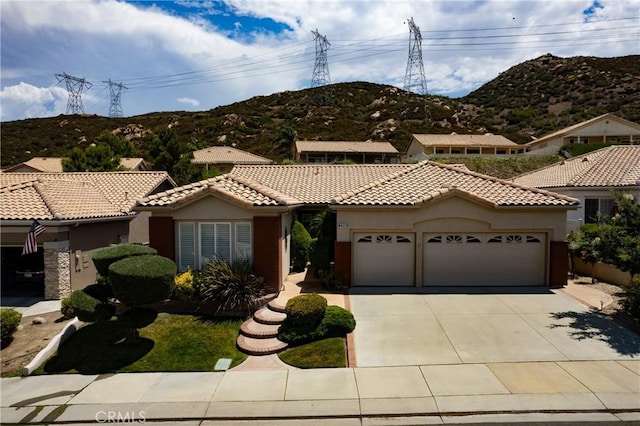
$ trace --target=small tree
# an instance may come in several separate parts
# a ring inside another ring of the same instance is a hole
[[[592,273],[592,282],[595,282],[595,278],[593,272],[596,263],[602,259],[602,248],[603,244],[597,228],[586,228],[584,227],[576,231],[571,232],[567,237],[569,250],[571,254],[581,259],[585,262],[591,265]]]
[[[606,261],[613,264],[621,270],[630,273],[632,280],[636,274],[640,273],[640,206],[631,194],[616,194],[615,199],[615,213],[609,218],[605,219],[606,229],[605,227],[604,238],[610,254],[607,257]]]

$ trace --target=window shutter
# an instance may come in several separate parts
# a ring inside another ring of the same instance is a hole
[[[243,261],[250,261],[252,258],[251,254],[252,252],[252,244],[251,223],[247,222],[243,222],[241,223],[236,223],[235,230],[235,256],[236,260]]]
[[[179,222],[179,264],[180,270],[185,270],[189,268],[195,269],[195,245],[194,224],[191,222]]]
[[[215,224],[211,223],[200,223],[200,267],[202,267],[210,262],[215,256]]]
[[[216,247],[215,254],[219,260],[224,260],[231,263],[231,224],[227,223],[216,223]]]

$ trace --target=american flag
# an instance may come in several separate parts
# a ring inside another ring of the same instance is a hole
[[[22,253],[24,255],[32,253],[37,252],[37,236],[41,234],[46,231],[46,228],[37,221],[33,220],[31,227],[26,237]]]

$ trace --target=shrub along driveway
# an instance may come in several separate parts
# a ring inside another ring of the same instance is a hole
[[[417,293],[417,289],[403,290],[384,288],[353,288],[349,297],[351,309],[357,322],[353,337],[357,367],[540,361],[593,360],[616,360],[637,359],[640,355],[640,336],[620,326],[556,290],[511,288],[474,288],[438,289],[438,293]]]

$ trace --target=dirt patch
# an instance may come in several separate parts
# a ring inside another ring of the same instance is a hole
[[[598,282],[592,283],[591,277],[582,277],[576,276],[574,280],[574,284],[587,286],[587,287],[599,290],[611,296],[612,298],[612,303],[604,307],[601,312],[609,317],[621,325],[639,334],[640,334],[640,323],[624,312],[621,305],[621,301],[624,297],[624,289],[619,286],[603,282]]]
[[[12,342],[0,351],[1,367],[1,372],[2,376],[9,375],[13,375],[12,373],[21,371],[49,342],[53,338],[65,327],[70,320],[64,320],[60,312],[56,311],[35,316],[22,317],[19,329],[14,333]],[[40,325],[33,322],[35,318],[40,318],[44,320]]]

